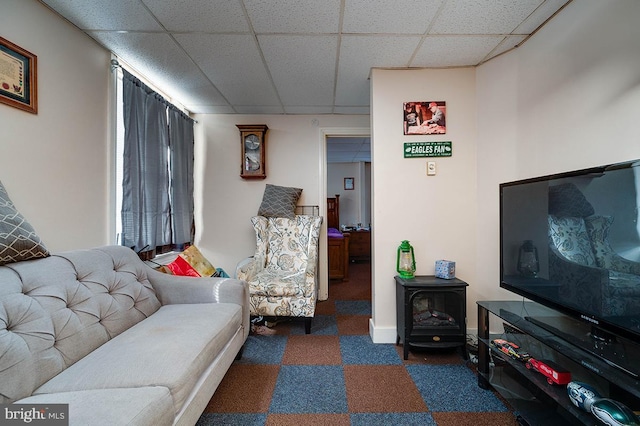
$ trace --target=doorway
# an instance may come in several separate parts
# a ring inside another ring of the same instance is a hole
[[[348,253],[345,259],[348,278],[344,279],[338,274],[336,279],[336,271],[343,266],[336,268],[335,241],[328,236],[328,247],[329,253],[327,262],[328,292],[339,288],[341,283],[348,285],[349,282],[360,287],[366,285],[370,299],[371,275],[371,135],[355,134],[336,134],[326,135],[326,171],[325,192],[328,200],[338,201],[339,209],[339,220],[337,228],[344,235],[349,235]]]

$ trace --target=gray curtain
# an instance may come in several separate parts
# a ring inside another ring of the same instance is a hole
[[[166,102],[163,98],[125,70],[123,70],[123,92],[125,139],[123,171],[122,238],[121,244],[133,248],[138,252],[152,250],[157,247],[171,244],[171,233],[169,188],[168,147],[169,140]]]
[[[194,153],[194,121],[181,111],[170,105],[168,114],[169,118],[170,175],[171,179],[170,199],[171,201],[172,241],[180,250],[185,244],[193,241],[194,223],[193,175]]]

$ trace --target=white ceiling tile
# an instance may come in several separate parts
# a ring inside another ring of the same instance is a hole
[[[440,7],[442,0],[346,0],[342,33],[380,33],[403,34],[422,34],[426,32],[432,20]]]
[[[342,106],[336,105],[334,108],[334,114],[355,115],[370,115],[370,107],[368,106],[355,107],[351,106]]]
[[[110,30],[133,31],[162,31],[162,28],[140,2],[128,0],[82,0],[81,8],[78,1],[72,0],[42,0],[47,4],[71,21],[75,25],[84,30]]]
[[[394,37],[351,35],[344,35],[341,42],[337,85],[336,90],[336,104],[349,106],[368,105],[370,100],[370,83],[368,79],[371,67],[400,67],[407,66],[420,40],[420,36],[398,36]]]
[[[543,24],[550,17],[571,0],[546,0],[543,4],[538,7],[524,22],[517,27],[514,33],[519,34],[530,34]]]
[[[304,36],[265,35],[257,36],[281,99],[286,105],[332,105],[336,57],[337,36]],[[308,52],[314,52],[310,56]]]
[[[322,106],[297,106],[286,106],[284,110],[286,114],[331,114],[333,109],[332,105]]]
[[[347,73],[342,72],[338,76],[338,81],[336,87],[336,106],[365,106],[369,104],[370,100],[370,81],[365,74]]]
[[[173,35],[187,52],[199,65],[201,69],[222,94],[233,104],[246,105],[254,104],[259,105],[280,105],[279,101],[266,69],[254,38],[249,35],[243,35],[179,34]]]
[[[205,81],[200,87],[193,87],[188,90],[177,92],[173,96],[190,111],[196,111],[203,105],[209,105],[217,107],[228,107],[232,109],[228,102],[225,101],[215,87]]]
[[[468,64],[477,64],[503,40],[504,36],[485,36],[481,37],[477,36],[431,36],[426,38],[419,50],[411,66],[416,67],[439,67],[462,66],[468,66]]]
[[[514,48],[525,40],[527,36],[525,35],[518,35],[516,36],[509,36],[505,37],[503,41],[493,50],[489,54],[486,60],[501,54],[505,52]]]
[[[245,0],[244,2],[255,33],[337,33],[339,29],[340,0],[281,0],[277,1],[253,0]]]
[[[144,0],[145,4],[160,21],[165,28],[170,31],[183,32],[249,32],[249,27],[241,5],[238,0],[174,0],[170,1],[164,0]]]
[[[274,106],[252,105],[241,105],[236,107],[236,111],[240,114],[283,114],[283,108],[279,106]]]
[[[228,106],[220,106],[210,105],[204,104],[206,105],[194,105],[192,109],[186,108],[192,111],[197,111],[198,113],[221,114],[233,114],[237,112],[232,108],[234,107]],[[196,118],[197,120],[197,115]]]
[[[203,87],[208,86],[208,96],[210,104],[219,105],[226,105],[226,101],[206,79],[195,65],[168,35],[156,33],[128,33],[106,32],[92,32],[91,35],[108,49],[114,52],[121,52],[118,56],[146,78],[153,82],[157,87],[184,105],[191,103],[183,100],[186,91],[201,92]]]
[[[543,0],[448,0],[430,31],[431,34],[509,34],[541,4]]]

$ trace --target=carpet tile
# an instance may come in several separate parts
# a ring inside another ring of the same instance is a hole
[[[342,366],[329,366],[283,365],[280,370],[277,383],[273,395],[269,411],[273,413],[346,413],[347,409],[345,387]]]
[[[262,426],[266,424],[267,414],[229,414],[205,413],[200,418],[196,424],[196,426],[236,426],[240,425],[245,426]]]
[[[349,412],[385,412],[391,406],[395,412],[427,412],[427,407],[418,390],[403,365],[377,365],[373,366],[357,365],[344,365],[344,372]]]
[[[234,364],[228,371],[205,411],[220,413],[266,413],[271,403],[272,395],[275,389],[280,369],[280,365],[244,365]]]
[[[361,315],[341,315],[337,317],[337,321],[338,333],[341,335],[363,335],[368,334],[369,326],[369,316]]]
[[[284,365],[342,365],[339,337],[337,335],[333,336],[297,335],[292,335],[289,339],[282,361]]]
[[[475,369],[465,361],[458,350],[438,350],[410,351],[408,359],[404,361],[402,345],[373,343],[369,334],[369,323],[371,316],[371,264],[350,264],[349,281],[330,281],[329,300],[318,303],[310,334],[304,334],[304,321],[297,319],[267,319],[267,326],[254,330],[246,341],[242,357],[231,365],[196,426],[228,425],[309,426],[418,426],[518,426],[514,414],[495,393],[478,387]]]
[[[493,411],[508,411],[505,406],[492,392],[478,388],[476,375],[465,365],[407,365],[406,369],[412,377],[422,396],[432,411],[470,411],[474,412]],[[471,387],[470,384],[477,384]]]
[[[402,364],[402,361],[395,348],[395,345],[389,344],[374,344],[369,335],[359,335],[355,336],[340,336],[340,341],[343,364],[361,364],[384,365]]]
[[[287,342],[287,336],[279,335],[272,335],[268,336],[260,335],[250,335],[245,343],[241,360],[235,362],[246,364],[281,364]]]
[[[270,414],[266,423],[266,426],[348,426],[351,424],[349,414]]]
[[[337,315],[371,315],[371,302],[367,301],[337,300],[335,303]]]
[[[355,413],[351,415],[351,426],[387,426],[392,425],[415,426],[435,426],[437,425],[430,413],[425,412],[421,413]]]
[[[313,318],[312,323],[311,333],[314,335],[337,335],[338,333],[336,319],[336,317],[332,315],[318,315]],[[305,334],[303,323],[299,322],[297,327],[294,326],[295,323],[292,323],[291,334]]]

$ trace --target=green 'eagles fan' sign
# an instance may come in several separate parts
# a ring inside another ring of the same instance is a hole
[[[448,157],[452,156],[452,141],[444,141],[442,142],[412,142],[404,143],[404,158],[429,157]]]

